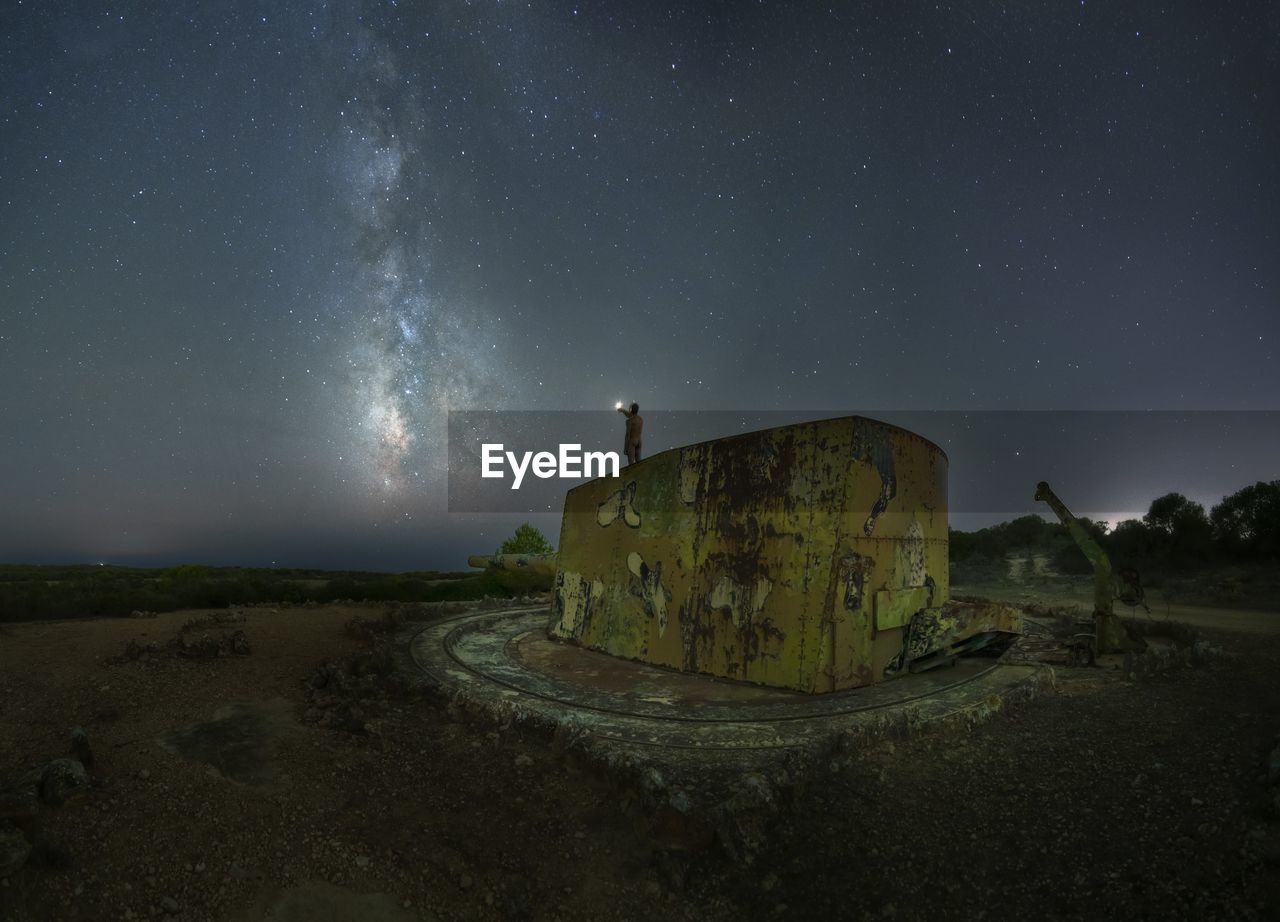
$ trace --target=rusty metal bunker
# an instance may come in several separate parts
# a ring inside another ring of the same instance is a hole
[[[853,416],[790,425],[676,448],[622,469],[619,477],[597,479],[574,488],[566,495],[549,629],[550,636],[619,657],[680,670],[806,692],[824,692],[873,684],[1010,636],[1019,629],[1017,612],[1002,607],[969,605],[948,599],[947,457],[938,446],[909,431],[872,419]]]

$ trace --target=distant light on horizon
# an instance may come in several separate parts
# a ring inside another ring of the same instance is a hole
[[[1122,522],[1132,520],[1141,520],[1145,514],[1144,512],[1085,512],[1076,514],[1079,518],[1087,518],[1096,523],[1105,523],[1107,526],[1106,530],[1108,533],[1114,530],[1116,526]],[[1049,520],[1054,520],[1051,514]]]
[[[798,422],[820,408],[953,414],[908,430],[947,436],[951,521],[964,531],[1033,512],[1034,483],[1048,478],[1072,510],[1138,507],[1174,490],[1203,503],[1280,474],[1280,311],[1267,309],[1280,285],[1279,137],[1257,88],[1276,84],[1271,6],[1245,3],[1205,48],[1204,4],[1172,5],[1134,49],[1133,4],[1090,4],[1087,11],[976,17],[961,5],[835,4],[818,15],[780,4],[657,3],[580,16],[543,4],[365,4],[328,4],[320,28],[302,4],[276,5],[265,23],[230,4],[186,4],[181,16],[78,16],[46,2],[6,6],[3,264],[0,322],[0,560],[131,566],[200,564],[395,570],[454,567],[515,527],[448,512],[447,417],[458,409],[600,413],[591,430],[618,440],[620,420],[594,401],[619,386],[614,410],[644,407],[646,453],[748,430],[757,410]],[[675,439],[668,409],[725,412],[712,431]],[[1088,514],[1114,525],[1141,512]]]
[[[962,512],[949,514],[949,525],[952,530],[972,532],[1010,522],[1027,515],[1035,515],[1047,522],[1056,524],[1057,520],[1052,511],[1045,509],[1032,509],[1025,512],[994,513]],[[1106,523],[1108,533],[1114,530],[1117,525],[1125,521],[1142,519],[1146,512],[1117,511],[1109,512],[1073,511],[1077,518],[1087,519],[1095,523]]]

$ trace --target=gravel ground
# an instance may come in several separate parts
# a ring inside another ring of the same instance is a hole
[[[0,919],[243,919],[316,917],[317,904],[367,919],[1120,918],[1272,918],[1280,900],[1280,787],[1268,781],[1263,764],[1280,731],[1280,638],[1269,635],[1214,635],[1234,657],[1133,684],[1100,669],[1062,672],[1059,692],[965,734],[894,740],[814,776],[755,865],[736,869],[714,854],[661,854],[646,844],[633,813],[606,782],[569,765],[542,741],[453,721],[438,702],[396,698],[337,721],[306,684],[320,662],[354,654],[367,643],[342,629],[355,613],[376,620],[377,609],[250,609],[241,628],[253,652],[204,660],[179,656],[164,645],[195,612],[148,619],[76,621],[0,626],[0,776],[66,753],[69,728],[86,727],[95,752],[94,787],[61,809],[44,808],[30,831],[52,845],[0,886]],[[237,702],[263,742],[255,747],[232,739],[224,750],[251,768],[240,783],[158,744],[167,733],[209,721]],[[136,659],[117,661],[130,640],[161,647]]]
[[[1096,669],[1059,670],[1059,692],[962,736],[922,737],[886,743],[854,765],[814,780],[777,844],[763,860],[777,877],[769,880],[778,915],[797,918],[1066,919],[1280,919],[1280,785],[1269,784],[1263,765],[1280,732],[1280,639],[1220,635],[1212,638],[1237,654],[1202,669],[1183,669],[1134,684]]]

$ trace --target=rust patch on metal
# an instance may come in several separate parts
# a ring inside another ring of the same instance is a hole
[[[837,577],[836,584],[844,587],[843,606],[846,611],[857,611],[862,608],[864,596],[864,585],[866,576],[874,566],[874,558],[853,554],[849,554],[839,558],[837,565]]]
[[[559,568],[581,582],[559,582],[549,634],[615,655],[663,666],[810,692],[827,691],[880,681],[893,661],[908,664],[909,603],[940,609],[948,600],[946,458],[938,447],[915,434],[874,420],[846,417],[755,432],[665,452],[626,468],[626,480],[601,478],[573,489],[567,496],[560,543]],[[871,601],[882,593],[897,608],[878,632]],[[949,615],[950,631],[932,630],[937,637],[965,636],[966,627]],[[923,620],[918,648],[933,652]],[[895,595],[907,589],[928,589],[911,596]],[[613,527],[620,517],[628,527]]]
[[[864,534],[871,537],[877,518],[883,514],[897,494],[897,480],[893,450],[888,432],[882,426],[858,430],[855,434],[851,454],[854,459],[868,463],[876,470],[881,479],[881,490],[863,525]]]
[[[633,481],[614,493],[597,507],[596,520],[601,527],[607,527],[620,519],[630,528],[639,528],[642,521],[640,514],[634,507],[634,502],[637,484]]]
[[[656,618],[660,637],[665,634],[668,622],[667,605],[671,597],[662,584],[662,564],[659,560],[653,568],[649,567],[637,553],[632,552],[627,559],[628,569],[634,578],[631,588],[632,594],[644,600],[646,614],[651,618]]]

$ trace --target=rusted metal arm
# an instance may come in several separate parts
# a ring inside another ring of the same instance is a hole
[[[1094,608],[1096,612],[1112,613],[1113,581],[1111,562],[1105,552],[1053,491],[1047,482],[1041,481],[1036,485],[1035,500],[1046,502],[1053,510],[1060,521],[1067,529],[1073,539],[1093,565],[1095,577]]]
[[[1145,642],[1130,633],[1112,611],[1114,584],[1111,563],[1106,553],[1052,490],[1047,482],[1042,481],[1037,484],[1035,500],[1046,502],[1053,510],[1073,539],[1093,565],[1095,581],[1094,591],[1095,649],[1097,653],[1122,652],[1145,649]]]

